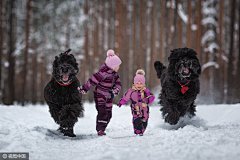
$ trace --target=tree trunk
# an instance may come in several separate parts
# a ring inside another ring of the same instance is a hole
[[[237,103],[240,103],[240,82],[239,84],[240,80],[240,29],[238,29],[238,55],[237,70],[237,85],[236,89],[237,91],[237,96],[238,100]],[[238,21],[238,25],[240,28],[240,3],[239,1],[238,10],[239,15],[238,18],[239,18]]]
[[[36,104],[37,102],[37,85],[38,84],[37,77],[38,77],[37,70],[38,72],[37,66],[38,68],[37,60],[37,46],[34,46],[36,45],[37,45],[36,42],[34,42],[35,41],[37,40],[34,40],[33,42],[33,46],[36,50],[33,51],[36,53],[33,53],[32,58],[32,78],[31,76],[32,82],[32,88],[31,86],[32,90],[32,104]]]
[[[155,88],[155,77],[156,79],[155,75],[154,62],[154,61],[156,50],[155,42],[156,40],[155,34],[156,35],[155,31],[155,27],[156,13],[156,0],[153,0],[152,14],[151,16],[152,20],[151,37],[151,51],[150,55],[151,53],[150,66],[150,77],[149,81],[150,85],[149,87],[151,90],[154,86]]]
[[[138,68],[143,69],[144,69],[144,63],[143,65],[144,59],[143,54],[144,56],[143,50],[144,48],[143,47],[145,40],[143,39],[144,35],[144,30],[143,26],[144,27],[143,23],[146,23],[143,21],[144,9],[144,4],[143,0],[140,0],[140,22],[139,26],[140,26],[139,32],[140,32],[139,44],[140,44],[139,48],[138,61]]]
[[[112,34],[113,30],[114,27],[112,18],[113,12],[113,1],[109,1],[108,15],[107,14],[108,18],[107,17],[108,21],[108,39],[107,37],[108,41],[108,49],[111,48],[113,49],[114,48],[113,41],[114,41],[113,38],[113,32]]]
[[[202,46],[201,42],[202,32],[202,23],[201,25],[202,17],[202,0],[198,0],[198,4],[197,11],[198,15],[197,13],[197,37],[196,42],[197,40],[196,44],[197,43],[196,47],[197,45],[196,49],[198,56],[198,60],[199,58],[200,63],[202,63],[202,59],[201,56],[202,58],[201,54],[202,56],[201,51],[202,53],[201,47],[202,49],[201,45]]]
[[[214,82],[214,96],[213,94],[214,102],[218,104],[219,104],[223,103],[224,97],[224,72],[225,70],[222,64],[223,64],[222,59],[222,43],[223,23],[223,6],[224,0],[220,0],[219,3],[219,15],[218,19],[219,23],[219,29],[218,40],[219,48],[218,53],[219,51],[219,55],[218,57],[216,56],[217,61],[219,66],[219,68],[215,69]]]
[[[26,98],[27,92],[26,94],[27,80],[27,76],[28,70],[27,72],[28,62],[28,57],[29,41],[30,25],[30,14],[31,4],[31,0],[28,0],[27,3],[27,7],[26,24],[26,44],[24,56],[24,60],[23,73],[23,85],[22,83],[23,89],[22,102],[22,106],[26,105],[25,104]]]
[[[84,37],[84,55],[80,65],[81,67],[81,74],[82,84],[84,84],[87,80],[88,77],[90,77],[89,72],[89,67],[86,67],[87,63],[88,65],[90,61],[89,60],[89,55],[88,57],[89,52],[88,47],[89,43],[88,30],[88,18],[87,19],[85,22],[84,27],[85,34]],[[88,15],[89,9],[88,0],[86,0],[86,2],[84,8],[84,13],[86,17],[88,17],[90,16]],[[85,99],[86,96],[81,96]]]
[[[41,93],[40,102],[43,104],[45,100],[44,99],[44,92],[45,84],[46,80],[45,82],[46,78],[46,65],[45,61],[46,63],[45,53],[43,53],[43,56],[41,58]],[[44,43],[45,45],[45,42]]]
[[[100,57],[105,57],[106,56],[105,51],[105,1],[102,1],[102,5],[101,3],[102,7],[102,31],[101,35],[102,33],[101,40],[102,45],[101,48]]]
[[[191,32],[192,18],[192,9],[191,0],[188,0],[188,19],[187,24],[188,22],[187,33],[187,47],[190,48],[191,48]]]
[[[98,17],[99,11],[99,1],[96,1],[94,5],[95,11],[94,19],[95,21],[94,38],[94,58],[93,56],[94,62],[94,67],[93,71],[94,73],[98,71],[98,67],[100,67],[99,64],[99,58],[98,60],[99,54],[99,20],[98,22],[99,15]]]
[[[0,103],[2,103],[2,63],[3,47],[3,29],[2,25],[3,17],[2,19],[3,15],[3,0],[1,0],[0,3]]]
[[[136,38],[137,40],[136,34],[136,30],[137,26],[136,22],[137,8],[137,2],[135,1],[133,1],[133,72],[134,74],[137,69],[137,47],[136,42],[137,44]]]
[[[12,1],[9,1],[10,8],[9,29],[9,49],[8,60],[9,64],[8,69],[8,79],[6,81],[6,85],[4,91],[4,96],[3,98],[4,104],[8,105],[12,105],[14,101],[14,89],[15,91],[14,84],[15,81],[14,76],[15,72],[14,71],[14,57],[13,53],[14,49],[14,39],[13,41],[14,36],[13,32],[14,30],[14,26],[13,22],[14,20],[13,16],[14,12],[14,0],[10,0]]]
[[[159,34],[160,32],[159,38],[160,36],[160,59],[159,59],[162,63],[166,65],[165,56],[166,58],[165,49],[165,45],[164,47],[165,39],[165,12],[166,4],[166,0],[162,0],[161,3],[161,16],[160,20],[161,18],[160,22],[161,26],[160,24],[160,30]]]
[[[236,0],[232,0],[231,8],[231,19],[230,36],[230,44],[228,60],[229,60],[227,72],[227,103],[229,104],[234,103],[235,93],[235,89],[233,81],[234,78],[233,73],[233,57],[234,41],[234,29],[235,17]]]
[[[115,43],[116,41],[115,46],[115,53],[118,55],[120,55],[121,39],[121,35],[120,31],[121,29],[120,27],[121,23],[120,25],[121,21],[121,17],[122,9],[121,0],[117,0],[116,5],[116,21],[115,28],[116,26],[115,36]]]
[[[170,0],[169,16],[169,20],[168,33],[168,37],[167,42],[168,46],[167,51],[167,57],[170,56],[170,50],[172,50],[172,34],[173,20],[173,0]]]

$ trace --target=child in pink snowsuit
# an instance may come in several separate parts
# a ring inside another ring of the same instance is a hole
[[[155,99],[154,95],[150,93],[150,92],[145,86],[145,76],[144,78],[145,73],[143,70],[139,69],[138,71],[137,69],[136,75],[134,79],[134,84],[132,87],[132,89],[129,89],[123,96],[123,97],[117,105],[120,107],[122,106],[120,105],[126,104],[130,99],[131,101],[131,108],[133,117],[133,121],[134,133],[139,135],[142,136],[146,129],[148,123],[149,113],[149,108],[148,104],[151,104],[154,100]]]
[[[81,94],[86,94],[86,93],[91,87],[95,86],[94,97],[95,102],[98,113],[96,123],[96,129],[98,133],[99,136],[106,135],[105,130],[112,116],[112,106],[113,98],[117,95],[118,95],[121,89],[121,83],[120,78],[118,72],[117,72],[121,63],[122,63],[119,57],[115,54],[113,50],[108,50],[107,53],[107,57],[105,63],[100,67],[99,72],[95,73],[86,83],[79,87],[78,88],[79,92],[83,93]]]

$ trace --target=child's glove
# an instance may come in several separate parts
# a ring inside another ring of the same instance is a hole
[[[117,106],[119,106],[119,108],[123,105],[119,102],[118,101]]]
[[[143,98],[142,101],[142,103],[144,103],[148,104],[149,102],[148,98]]]
[[[116,96],[118,95],[119,91],[119,89],[118,88],[114,88],[110,91],[109,92],[111,95],[111,99],[112,99]]]
[[[85,92],[87,91],[83,90],[82,86],[81,86],[77,88],[80,93],[85,94],[87,93]]]

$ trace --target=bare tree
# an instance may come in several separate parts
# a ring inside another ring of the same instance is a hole
[[[156,41],[155,23],[156,19],[156,0],[153,0],[152,12],[151,16],[152,20],[151,33],[151,51],[150,55],[151,53],[150,68],[150,77],[149,82],[150,86],[148,87],[153,88],[155,85],[155,80],[154,82],[155,76],[155,70],[153,64],[154,64],[156,49],[155,41]]]
[[[137,46],[136,42],[137,44],[136,37],[137,39],[136,34],[137,25],[136,23],[137,7],[137,2],[135,1],[133,1],[133,71],[137,70]]]
[[[219,0],[219,13],[218,20],[219,24],[218,35],[218,43],[219,47],[218,51],[219,53],[218,57],[217,54],[215,57],[217,62],[219,66],[214,72],[214,92],[215,92],[213,96],[214,100],[214,103],[220,104],[223,103],[224,97],[224,82],[225,68],[223,64],[222,57],[223,53],[222,48],[223,42],[222,44],[223,32],[223,8],[224,0]]]
[[[187,29],[187,47],[191,48],[191,40],[192,42],[191,37],[191,32],[192,18],[192,7],[191,2],[193,1],[189,0],[188,1],[188,19],[187,24],[188,22]]]
[[[196,52],[197,50],[199,61],[200,59],[200,63],[202,62],[201,57],[202,53],[201,55],[202,52],[201,47],[202,49],[201,45],[202,29],[202,23],[201,25],[202,17],[202,0],[198,0],[197,9],[197,37],[196,42],[197,40],[196,44],[197,42]]]
[[[0,104],[2,100],[1,98],[2,94],[2,68],[1,70],[2,66],[2,62],[3,48],[3,29],[2,24],[3,18],[2,20],[3,14],[3,0],[1,0],[0,3]]]
[[[116,25],[115,28],[116,26],[115,37],[115,51],[117,55],[120,55],[121,39],[120,27],[121,19],[122,8],[122,4],[121,0],[117,0],[116,5],[116,23],[118,23],[114,25]]]
[[[165,48],[164,50],[165,46],[164,47],[165,39],[165,16],[166,0],[162,0],[161,3],[161,14],[160,29],[159,34],[160,32],[159,38],[160,36],[159,40],[160,38],[160,59],[159,59],[161,62],[165,64],[165,60],[164,62],[166,55],[165,57],[166,53],[165,55]]]
[[[236,86],[237,93],[238,102],[237,100],[238,104],[240,101],[240,82],[239,84],[240,80],[240,29],[238,29],[238,55],[237,70],[237,88]],[[240,28],[240,1],[237,3],[239,3],[238,8],[238,14],[239,12],[238,21],[238,25]]]
[[[168,30],[168,34],[167,45],[168,43],[167,52],[168,53],[167,56],[168,54],[167,58],[169,56],[170,52],[171,49],[172,51],[172,39],[173,25],[173,10],[174,12],[173,6],[173,2],[174,4],[173,0],[170,1],[169,15],[169,19],[168,23],[169,22]]]
[[[138,58],[139,56],[138,61],[138,68],[144,69],[144,55],[143,51],[144,47],[143,48],[145,40],[144,39],[144,24],[142,23],[145,23],[143,19],[144,13],[144,0],[140,0],[140,21],[139,28],[140,26],[139,30],[140,34],[139,42],[140,46],[139,44],[140,49],[139,47]]]
[[[227,72],[227,86],[228,90],[227,91],[227,104],[234,103],[235,91],[235,89],[233,81],[234,77],[233,76],[233,57],[234,59],[233,54],[234,45],[233,47],[234,41],[234,28],[236,13],[235,15],[236,5],[236,0],[232,0],[231,9],[231,19],[230,36],[230,44],[228,60],[229,60]]]
[[[30,38],[29,40],[30,26],[30,14],[31,4],[31,0],[28,0],[27,3],[27,10],[26,25],[26,44],[24,56],[24,60],[23,73],[23,85],[22,83],[23,89],[22,102],[22,106],[26,105],[25,104],[26,98],[26,92],[27,94],[26,90],[27,78],[28,69],[27,71],[28,63],[28,56],[29,42]]]
[[[14,57],[13,53],[14,49],[14,39],[13,41],[14,35],[14,20],[13,16],[14,12],[14,0],[10,0],[12,1],[9,1],[10,10],[9,25],[9,45],[8,62],[9,63],[8,70],[8,79],[6,81],[6,85],[4,89],[4,95],[3,100],[4,104],[8,105],[12,105],[14,100],[14,74],[15,76],[14,67]]]

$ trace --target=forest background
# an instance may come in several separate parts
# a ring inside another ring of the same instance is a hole
[[[146,85],[152,92],[159,93],[160,87],[160,82],[156,75],[153,65],[156,60],[161,60],[167,67],[170,51],[176,48],[188,47],[197,51],[202,68],[202,74],[200,78],[201,90],[197,103],[214,103],[218,104],[225,103],[231,104],[240,102],[240,43],[239,39],[240,13],[240,0],[0,0],[0,102],[9,105],[16,103],[24,105],[29,104],[44,103],[43,90],[51,78],[52,68],[52,63],[56,56],[70,48],[78,62],[80,71],[77,76],[83,85],[93,74],[97,72],[100,66],[105,61],[107,49],[113,49],[123,62],[119,71],[123,87],[120,95],[131,87],[136,70],[140,68],[144,69],[146,73]],[[93,95],[91,92],[83,96],[84,101],[93,101]]]

